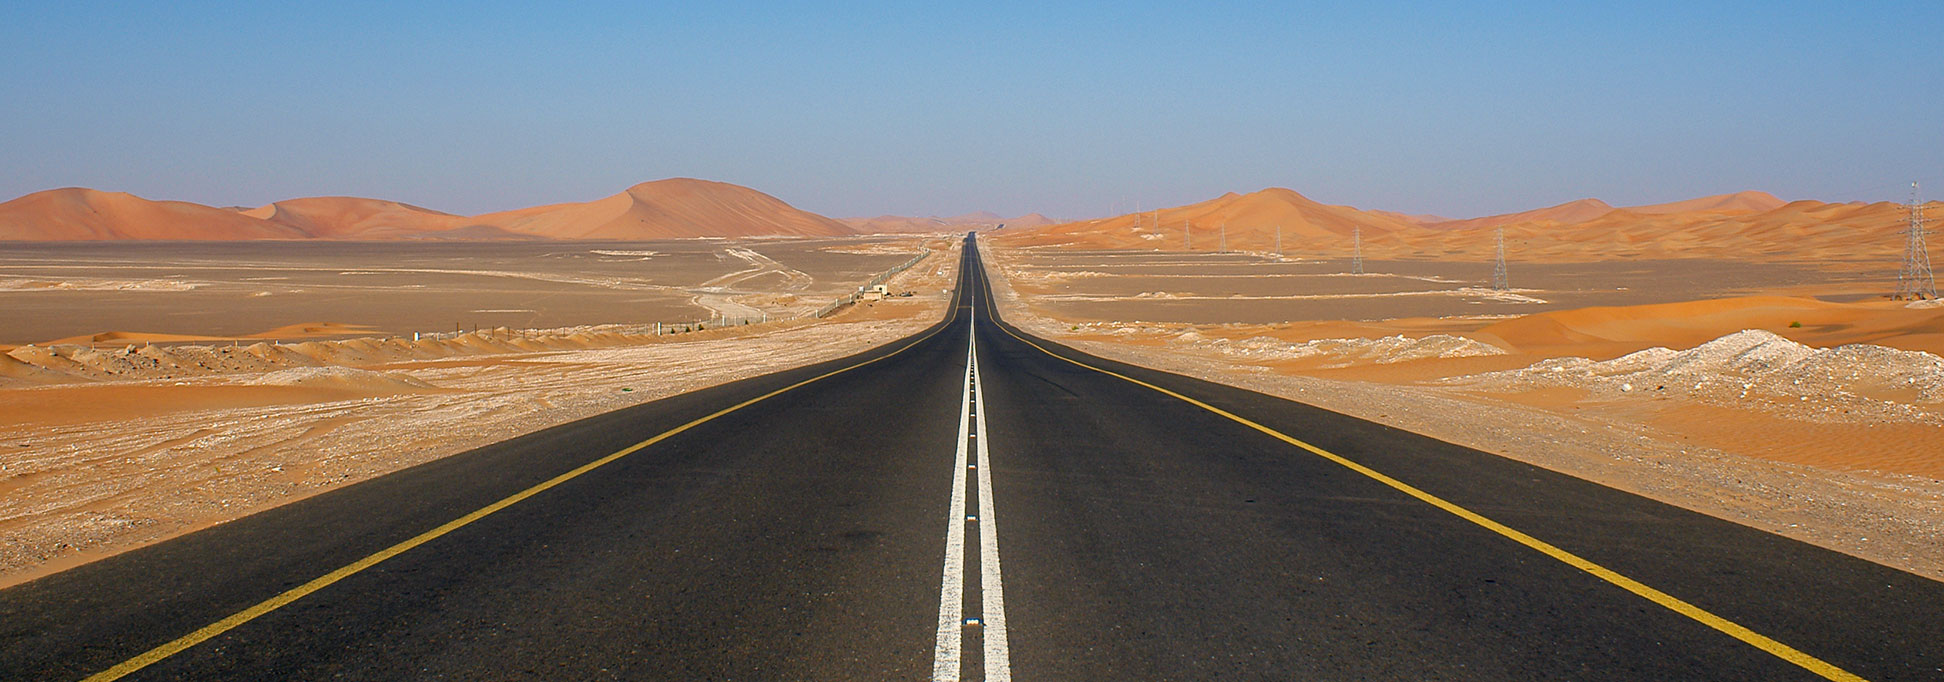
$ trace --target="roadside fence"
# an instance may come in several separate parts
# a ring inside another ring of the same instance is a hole
[[[860,286],[858,290],[834,301],[815,312],[809,317],[820,318],[826,317],[844,306],[855,303],[860,297],[862,292],[886,281],[890,278],[916,265],[930,255],[932,251],[928,250],[918,254],[911,259],[878,275],[866,283]]]

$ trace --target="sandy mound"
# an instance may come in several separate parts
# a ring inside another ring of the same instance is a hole
[[[1858,344],[1819,350],[1762,330],[1743,330],[1684,351],[1658,347],[1602,362],[1577,357],[1546,360],[1527,368],[1451,379],[1447,383],[1494,390],[1519,391],[1558,386],[1581,388],[1607,398],[1645,396],[1689,399],[1723,406],[1779,410],[1806,421],[1924,421],[1944,424],[1944,418],[1933,408],[1944,402],[1944,359],[1929,353]]]

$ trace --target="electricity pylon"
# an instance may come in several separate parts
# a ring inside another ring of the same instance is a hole
[[[1495,268],[1494,272],[1493,287],[1495,291],[1505,291],[1509,289],[1505,256],[1504,230],[1502,226],[1497,228],[1496,239],[1497,239]]]
[[[1360,226],[1353,228],[1353,250],[1352,273],[1359,275],[1364,274],[1363,258],[1361,250],[1361,233]]]
[[[1902,300],[1936,299],[1938,295],[1926,243],[1922,205],[1919,200],[1919,183],[1912,182],[1911,201],[1909,207],[1909,224],[1906,241],[1906,251],[1898,280],[1898,288],[1895,298]]]

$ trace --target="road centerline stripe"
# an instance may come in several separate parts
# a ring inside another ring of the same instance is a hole
[[[1652,587],[1570,552],[1354,461],[1266,426],[1173,390],[1057,354],[998,323],[996,305],[988,296],[987,306],[996,326],[1013,338],[1045,354],[1066,362],[1147,388],[1203,409],[1323,458],[1570,566],[1827,679],[1845,682],[1866,682],[1864,678],[1658,589]]]
[[[1010,682],[1011,673],[990,468],[989,440],[984,416],[983,391],[976,349],[977,307],[973,305],[970,314],[963,391],[959,409],[959,423],[952,495],[947,514],[947,531],[933,673],[933,682],[957,682],[964,676],[964,638],[969,635],[978,637],[985,681]],[[979,617],[967,618],[965,612],[966,525],[977,526],[979,559]],[[971,480],[976,480],[976,512],[969,506],[973,501],[966,491]]]
[[[693,420],[539,483],[332,571],[178,638],[157,646],[103,671],[84,678],[83,682],[112,682],[220,635],[401,554],[423,545],[511,506],[667,439],[744,408],[804,386],[894,357],[932,338],[955,322],[957,306],[953,305],[949,319],[923,335],[885,354],[812,377],[746,400]],[[962,265],[959,297],[965,296]]]
[[[944,565],[942,570],[940,607],[937,624],[934,664],[932,679],[937,682],[954,682],[959,679],[962,655],[963,617],[965,506],[967,501],[966,476],[962,473],[967,470],[970,419],[964,405],[969,405],[969,393],[973,376],[969,351],[964,382],[967,395],[961,403],[956,453],[955,474],[947,515],[947,529]]]
[[[1002,575],[997,537],[998,527],[991,472],[988,437],[977,439],[977,474],[980,517],[978,521],[981,557],[982,628],[984,651],[985,679],[989,682],[1008,682],[1011,678],[1007,624],[1004,607]],[[976,428],[978,433],[987,434],[983,399],[984,392],[978,364],[975,356],[971,365]]]

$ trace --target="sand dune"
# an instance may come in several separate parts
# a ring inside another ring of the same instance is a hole
[[[1548,207],[1521,212],[1450,221],[1431,224],[1432,227],[1444,229],[1469,229],[1528,223],[1574,224],[1596,219],[1613,211],[1614,207],[1598,199],[1586,198]]]
[[[243,212],[244,215],[291,227],[315,238],[385,238],[448,230],[465,224],[465,218],[397,202],[351,197],[318,197],[281,201]]]
[[[1585,199],[1531,211],[1455,221],[1420,223],[1406,215],[1319,204],[1287,189],[1271,189],[1247,195],[1228,194],[1206,202],[1141,214],[1028,229],[995,236],[1003,245],[1087,248],[1181,250],[1183,224],[1192,223],[1194,235],[1187,248],[1204,252],[1221,248],[1220,228],[1226,224],[1228,250],[1266,252],[1276,248],[1276,226],[1281,225],[1283,254],[1300,257],[1348,258],[1351,251],[1350,231],[1360,229],[1366,258],[1413,260],[1431,259],[1490,260],[1495,250],[1496,227],[1504,229],[1510,261],[1582,262],[1634,259],[1721,258],[1740,260],[1847,260],[1892,258],[1901,253],[1909,208],[1899,203],[1828,203],[1806,200],[1785,203],[1767,193],[1750,191],[1660,204],[1617,208],[1596,199]],[[1932,202],[1926,210],[1944,213],[1944,203]]]
[[[1244,195],[1232,193],[1196,204],[1105,219],[1060,224],[1014,232],[1010,230],[996,238],[1009,245],[1026,246],[1060,245],[1087,248],[1183,248],[1184,225],[1192,230],[1188,248],[1214,251],[1222,246],[1224,230],[1229,250],[1266,250],[1274,247],[1276,231],[1280,225],[1285,243],[1292,245],[1308,240],[1342,240],[1358,229],[1366,236],[1423,229],[1405,219],[1349,207],[1321,204],[1287,188],[1270,188]]]
[[[1368,212],[1420,225],[1437,223],[1452,222],[1452,218],[1431,214],[1406,214],[1398,212],[1374,209],[1368,209]]]
[[[1661,204],[1625,207],[1628,211],[1638,214],[1660,214],[1704,211],[1749,213],[1771,211],[1788,203],[1765,192],[1755,191],[1744,191],[1731,194],[1717,195]]]
[[[34,193],[0,204],[0,240],[46,241],[129,240],[225,240],[302,239],[310,236],[302,230],[231,211],[185,202],[153,201],[125,193],[105,192],[81,188],[65,188]]]
[[[677,178],[639,184],[614,196],[590,202],[548,205],[469,217],[453,215],[398,202],[351,197],[321,197],[284,200],[253,209],[231,210],[184,202],[152,201],[131,195],[74,188],[35,193],[0,204],[0,240],[47,241],[102,240],[203,240],[314,239],[379,240],[414,239],[571,239],[638,240],[703,237],[792,236],[840,236],[854,233],[843,223],[793,207],[770,195],[727,183]]]
[[[512,232],[552,238],[635,240],[701,237],[792,236],[834,236],[852,234],[852,229],[834,220],[796,208],[767,194],[731,184],[683,178],[642,183],[616,195],[586,203],[553,205],[475,216],[467,224],[495,226]]]

